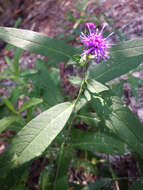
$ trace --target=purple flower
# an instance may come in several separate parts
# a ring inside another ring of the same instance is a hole
[[[108,54],[108,50],[111,46],[111,45],[108,41],[109,37],[114,33],[112,33],[105,38],[103,38],[103,31],[106,25],[105,24],[99,33],[98,29],[95,30],[95,25],[92,23],[86,23],[86,27],[88,30],[87,34],[85,34],[82,32],[80,37],[81,39],[81,41],[86,49],[84,51],[82,55],[93,55],[96,59],[97,63],[98,63],[103,59],[105,60],[109,58]]]

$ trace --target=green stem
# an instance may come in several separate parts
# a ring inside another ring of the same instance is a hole
[[[75,111],[76,106],[79,100],[83,90],[83,86],[86,82],[86,68],[88,60],[87,59],[83,67],[83,78],[81,83],[80,86],[79,92],[77,97],[75,101],[74,110]]]
[[[82,81],[80,85],[80,89],[79,90],[78,95],[75,101],[73,111],[74,114],[72,119],[71,120],[69,124],[69,126],[67,134],[67,138],[65,139],[68,139],[70,132],[73,121],[75,119],[75,115],[77,114],[74,113],[76,109],[77,104],[82,94],[83,90],[83,86],[86,82],[86,66],[88,62],[88,58],[83,66],[83,77]]]
[[[120,190],[119,186],[118,181],[114,172],[112,168],[110,168],[112,176],[113,180],[114,178],[113,182],[114,180],[116,190]]]
[[[86,81],[86,70],[87,60],[83,67],[83,76],[82,83],[81,81],[80,87],[77,98],[76,98],[73,110],[74,112],[76,108],[76,106],[80,98],[83,91],[83,87]]]
[[[111,172],[112,178],[114,182],[116,190],[120,190],[117,178],[114,172],[114,171],[111,166],[109,158],[109,154],[108,157],[109,171]]]

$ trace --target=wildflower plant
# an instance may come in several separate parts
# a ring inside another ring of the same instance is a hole
[[[86,23],[87,32],[85,33],[82,32],[80,37],[81,39],[82,44],[83,44],[85,49],[82,55],[86,55],[88,56],[92,55],[95,59],[97,63],[101,62],[103,60],[107,60],[109,57],[109,53],[108,51],[111,46],[111,44],[109,42],[109,37],[114,33],[112,33],[104,39],[103,34],[104,29],[106,26],[106,24],[105,23],[101,30],[102,31],[98,31],[98,29],[95,29],[95,24],[91,23]]]
[[[75,100],[64,102],[64,97],[55,101],[59,93],[62,97],[62,92],[56,93],[59,89],[56,85],[61,86],[58,79],[59,67],[55,68],[56,63],[62,61],[67,62],[72,59],[76,67],[73,58],[75,54],[79,53],[79,49],[69,46],[65,41],[57,39],[52,39],[45,35],[35,32],[27,30],[4,27],[0,27],[0,39],[17,47],[28,51],[34,53],[46,56],[51,59],[50,67],[46,67],[46,63],[39,63],[40,73],[26,76],[19,73],[18,62],[18,58],[15,62],[16,66],[11,79],[16,78],[16,80],[32,81],[36,85],[38,90],[42,87],[43,91],[39,93],[32,92],[29,96],[28,101],[23,104],[20,109],[15,109],[15,104],[8,99],[2,99],[3,103],[1,109],[5,106],[9,109],[6,113],[6,117],[0,119],[0,134],[8,128],[12,129],[18,122],[18,133],[9,144],[9,148],[0,156],[0,189],[6,190],[13,189],[25,189],[27,183],[29,166],[33,160],[42,155],[46,157],[50,160],[49,164],[46,170],[42,171],[38,184],[38,189],[46,190],[47,188],[52,190],[73,188],[73,181],[69,183],[67,175],[68,168],[78,160],[77,150],[82,151],[82,158],[79,159],[82,165],[82,160],[88,163],[88,168],[92,167],[91,173],[95,169],[97,163],[92,161],[91,154],[95,160],[99,158],[94,153],[103,153],[109,155],[115,155],[134,154],[139,155],[139,158],[143,159],[143,128],[135,115],[123,104],[118,95],[118,90],[115,94],[111,86],[107,85],[108,82],[124,74],[137,67],[143,61],[143,39],[138,39],[124,42],[112,47],[109,39],[112,33],[108,37],[103,37],[103,32],[106,26],[105,24],[99,32],[95,27],[94,23],[87,22],[86,25],[86,32],[81,34],[80,38],[84,48],[83,52],[80,56],[80,61],[84,64],[79,64],[82,68],[83,73],[82,77],[78,79],[79,91]],[[113,170],[109,164],[110,177],[105,179],[107,184],[111,187],[111,181],[115,182],[117,188],[118,182]],[[98,64],[91,69],[86,66],[91,56],[97,63],[101,63],[103,59],[109,63]],[[35,112],[30,108],[38,104],[41,105],[43,112],[35,117]],[[87,126],[86,130],[79,130],[81,123]],[[50,104],[45,105],[46,99],[50,100]],[[96,189],[96,181],[92,188]],[[101,188],[105,185],[105,183],[101,183]],[[40,95],[40,99],[37,99],[37,94]],[[26,114],[23,118],[23,111]],[[52,165],[56,162],[56,167]],[[87,68],[89,74],[87,77]],[[2,76],[0,79],[2,79],[6,76]],[[100,173],[101,172],[99,171],[93,174]],[[49,89],[44,93],[45,89]],[[48,93],[51,89],[52,93]],[[51,70],[53,74],[51,77]],[[142,168],[141,173],[143,174]]]

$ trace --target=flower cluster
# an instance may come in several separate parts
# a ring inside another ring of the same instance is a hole
[[[108,36],[105,38],[103,38],[103,31],[106,25],[105,24],[99,33],[98,29],[95,29],[95,25],[92,23],[86,23],[86,28],[88,29],[88,33],[86,34],[85,35],[82,31],[80,38],[81,38],[81,41],[86,49],[84,51],[82,55],[92,55],[96,58],[96,62],[98,63],[103,59],[105,60],[109,58],[108,54],[108,50],[111,46],[111,45],[108,41],[109,37],[114,33],[112,33]]]

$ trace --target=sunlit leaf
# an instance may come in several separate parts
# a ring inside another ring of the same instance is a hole
[[[91,126],[95,126],[94,127],[99,123],[100,119],[97,115],[96,113],[85,113],[83,114],[79,114],[76,116],[82,120],[82,121]]]
[[[76,50],[73,48],[69,46],[62,40],[49,38],[49,37],[43,34],[40,34],[40,33],[28,30],[20,29],[5,27],[0,27],[0,39],[17,47],[21,48],[30,52],[33,53],[39,54],[50,57],[56,61],[67,61],[70,57],[76,53]]]
[[[87,82],[87,87],[90,92],[95,93],[100,93],[100,92],[108,90],[108,89],[109,88],[104,85],[100,83],[99,82],[92,79],[88,79]]]
[[[22,129],[13,140],[6,153],[1,159],[1,169],[4,167],[8,167],[8,164],[13,167],[16,167],[27,162],[36,157],[41,155],[43,152],[51,143],[55,138],[61,131],[69,118],[73,108],[73,104],[72,104],[68,102],[64,102],[66,103],[59,104],[45,111],[32,120],[23,128]],[[4,165],[2,164],[2,160],[5,159],[5,155],[7,157],[8,155],[9,159],[5,161]]]

